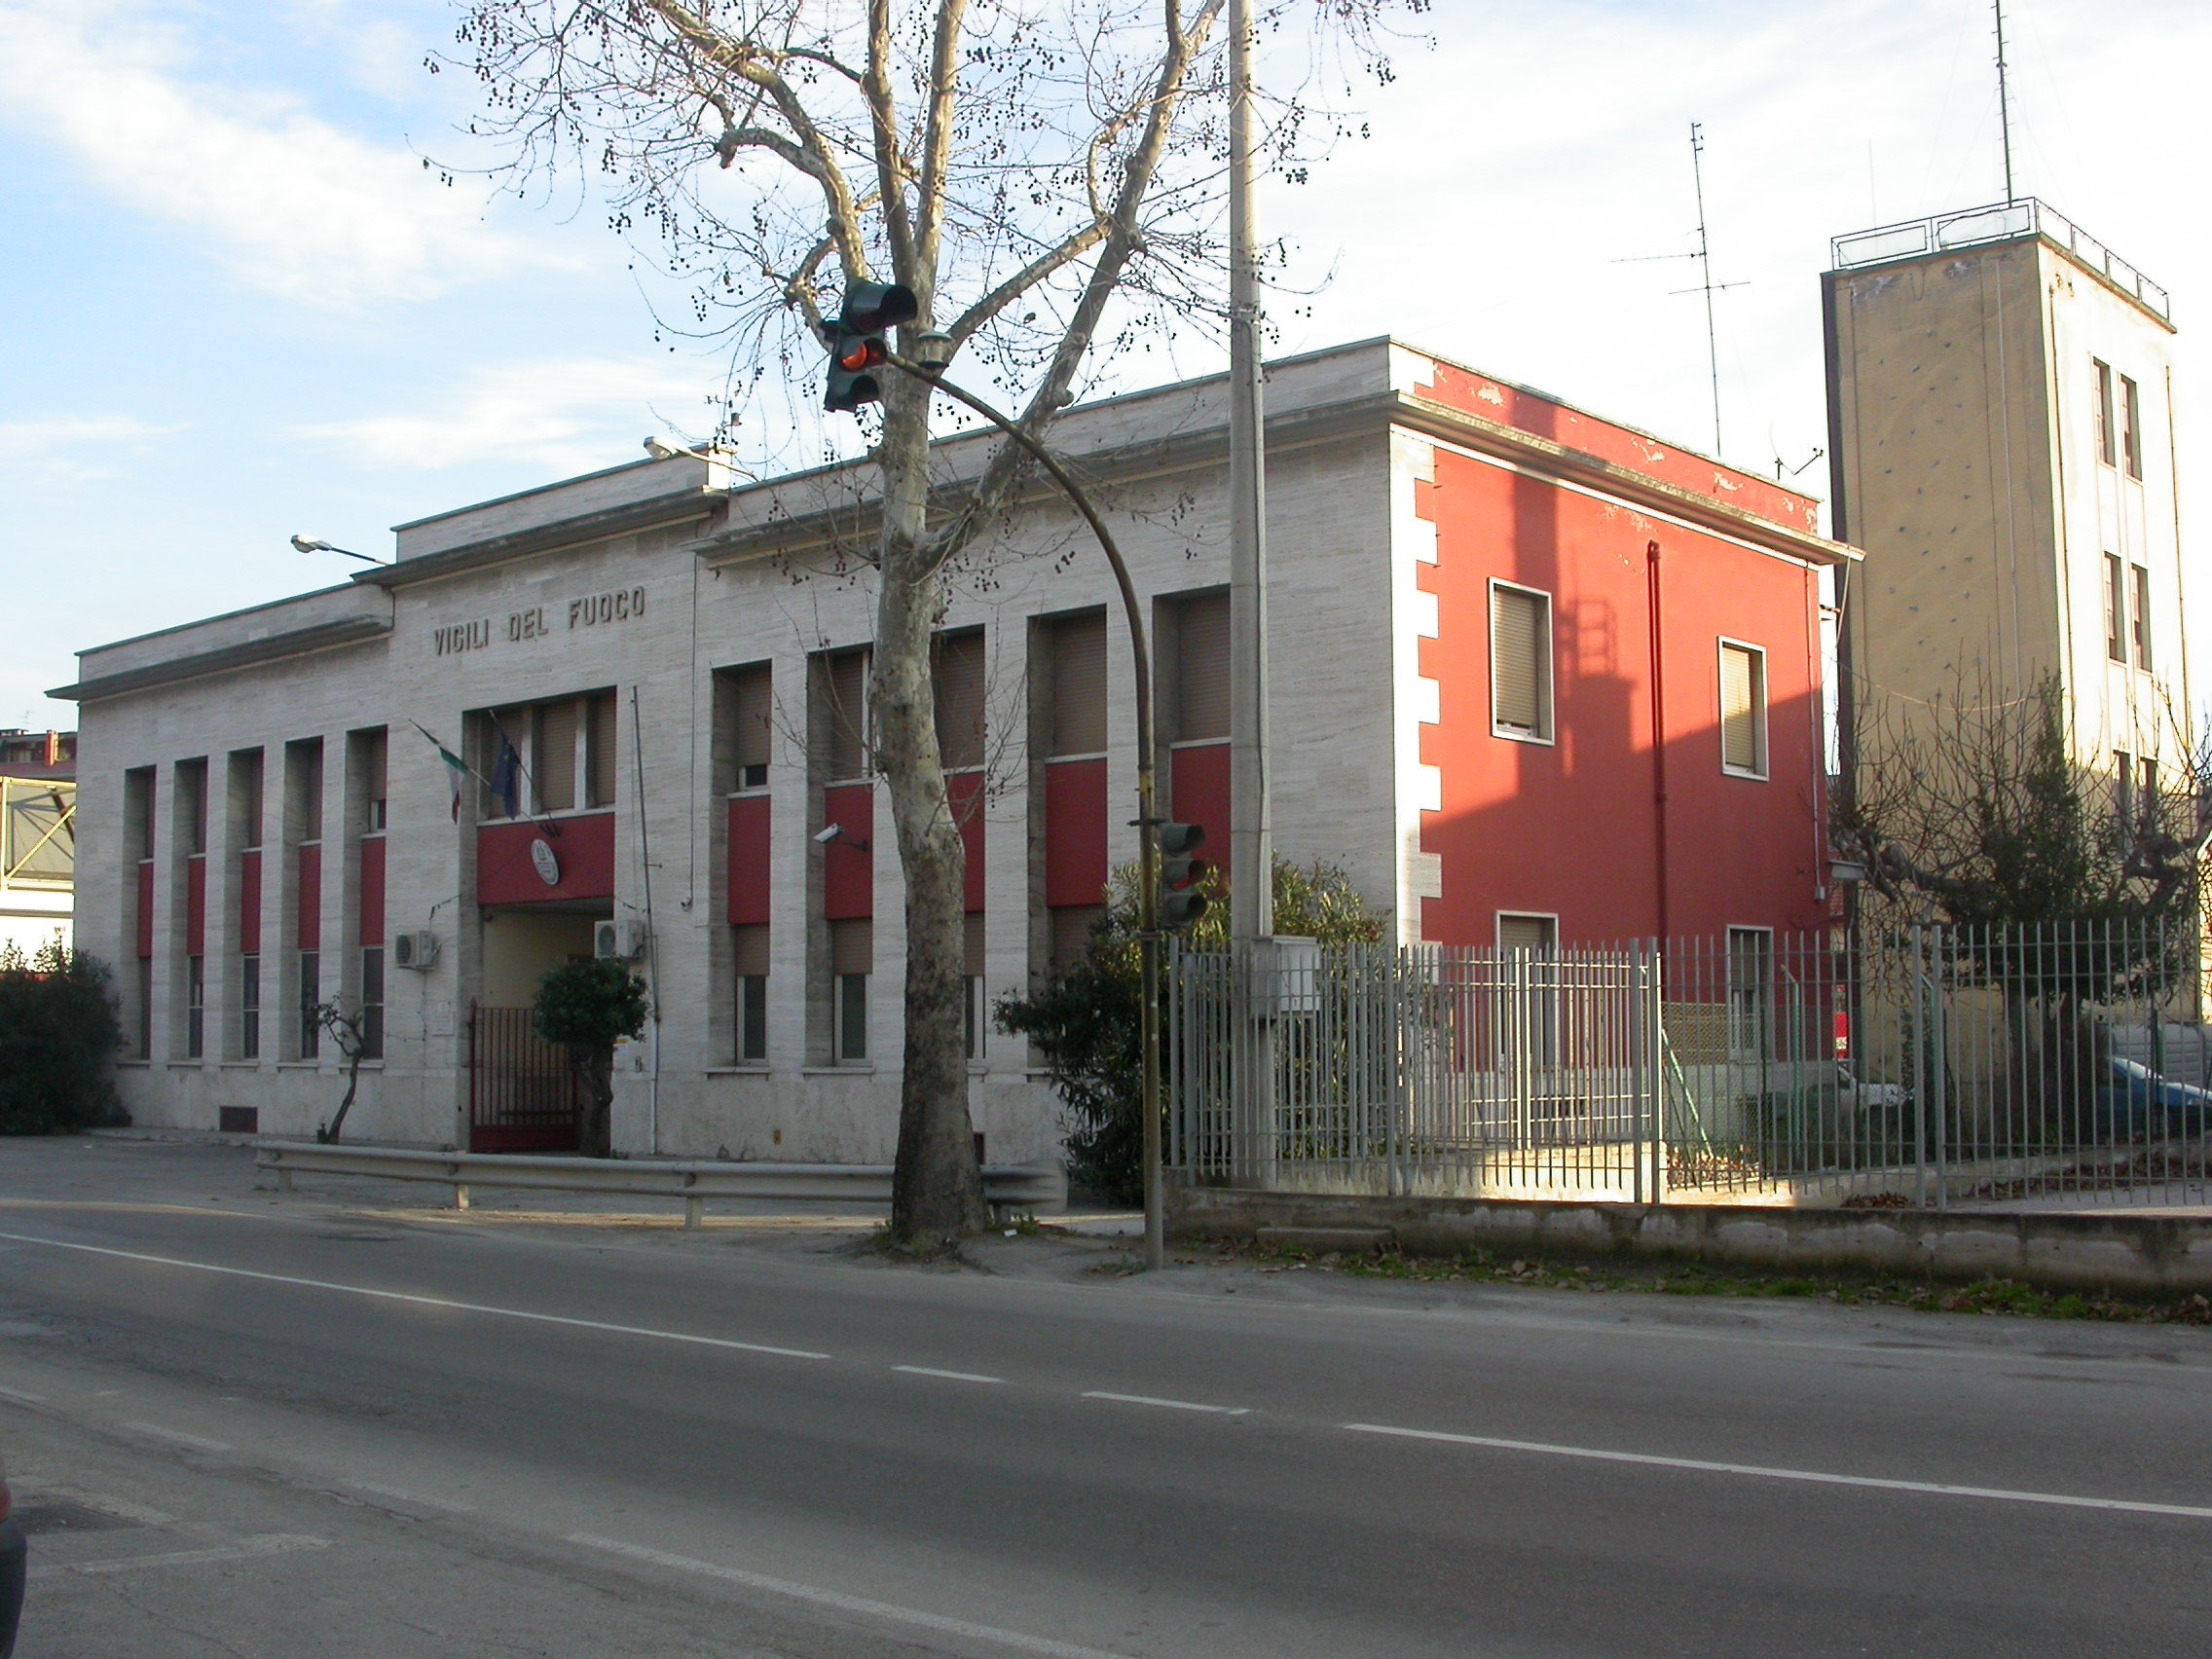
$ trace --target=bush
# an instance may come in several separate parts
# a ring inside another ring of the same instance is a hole
[[[64,1133],[127,1122],[113,1090],[112,1062],[122,1037],[110,970],[96,958],[51,941],[28,960],[13,943],[0,950],[0,1134]]]
[[[1141,1202],[1143,1132],[1141,1026],[1142,1005],[1136,872],[1132,866],[1116,872],[1104,914],[1094,926],[1082,955],[1030,995],[1003,997],[993,1008],[999,1029],[1027,1037],[1045,1063],[1064,1106],[1064,1138],[1071,1183],[1108,1203]],[[1341,867],[1321,862],[1302,867],[1277,858],[1273,870],[1275,928],[1278,935],[1316,938],[1326,947],[1377,941],[1383,932]],[[1190,944],[1202,950],[1228,948],[1228,905],[1211,877],[1202,890],[1215,900],[1191,933]]]
[[[644,986],[620,960],[581,959],[559,965],[540,977],[534,1005],[535,1028],[542,1039],[567,1047],[571,1063],[587,1094],[586,1115],[579,1128],[579,1147],[588,1155],[604,1157],[610,1153],[613,1045],[641,1033],[650,1012]]]

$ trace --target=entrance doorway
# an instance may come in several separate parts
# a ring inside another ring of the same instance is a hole
[[[494,1153],[576,1151],[583,1094],[565,1049],[536,1035],[533,1004],[539,978],[554,966],[593,955],[593,923],[611,914],[610,901],[493,907],[484,911],[482,994],[471,1006],[469,1028],[469,1151]]]

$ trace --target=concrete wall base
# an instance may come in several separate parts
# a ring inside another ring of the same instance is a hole
[[[1479,1246],[1594,1256],[1669,1259],[1782,1271],[1857,1270],[1959,1280],[1994,1275],[2049,1288],[2136,1294],[2212,1292],[2212,1219],[2119,1213],[1996,1214],[1779,1209],[1689,1204],[1642,1205],[1310,1195],[1180,1186],[1167,1195],[1167,1229],[1177,1239],[1256,1238],[1263,1230],[1383,1230],[1409,1255],[1449,1256]]]

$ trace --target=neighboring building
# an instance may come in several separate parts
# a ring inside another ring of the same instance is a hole
[[[12,945],[28,957],[56,939],[65,947],[71,943],[75,852],[75,733],[0,729],[0,947]]]
[[[2040,202],[2025,200],[1835,239],[1825,285],[1835,535],[1865,548],[1870,562],[1843,604],[1845,647],[1865,702],[1908,710],[1943,699],[2016,699],[2052,675],[2063,687],[2079,761],[2113,773],[2120,798],[2189,761],[2191,720],[2173,409],[2173,329],[2167,293]]]
[[[534,1043],[523,1009],[547,966],[597,949],[636,955],[656,982],[660,1023],[618,1066],[617,1146],[702,1155],[883,1161],[895,1145],[903,895],[866,743],[868,470],[848,465],[745,485],[711,459],[642,461],[398,528],[396,563],[332,588],[82,653],[84,782],[91,807],[81,936],[127,965],[125,1099],[138,1122],[306,1130],[340,1091],[335,1046],[301,1010],[333,997],[366,1011],[375,1051],[352,1124],[367,1137],[493,1147],[554,1143],[572,1130],[560,1064]],[[1274,828],[1283,857],[1340,863],[1399,940],[1511,945],[1816,925],[1825,905],[1818,571],[1856,555],[1816,535],[1811,499],[1386,340],[1272,364],[1269,399]],[[950,575],[940,663],[940,738],[968,840],[975,1118],[994,1159],[1051,1156],[1057,1113],[1022,1044],[988,1031],[987,1006],[1080,946],[1113,866],[1134,859],[1130,653],[1110,572],[1065,503],[1042,487]],[[1226,404],[1218,377],[1071,409],[1054,432],[1112,511],[1152,629],[1165,806],[1228,847]],[[986,451],[970,436],[940,445],[948,483]],[[455,778],[419,726],[467,760]]]

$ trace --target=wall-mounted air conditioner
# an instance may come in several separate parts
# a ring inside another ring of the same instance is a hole
[[[392,963],[397,968],[416,971],[426,971],[432,968],[438,957],[438,940],[435,934],[426,929],[396,934],[391,940]]]
[[[594,954],[596,958],[634,961],[644,956],[647,937],[645,925],[638,920],[601,920],[594,923]]]

